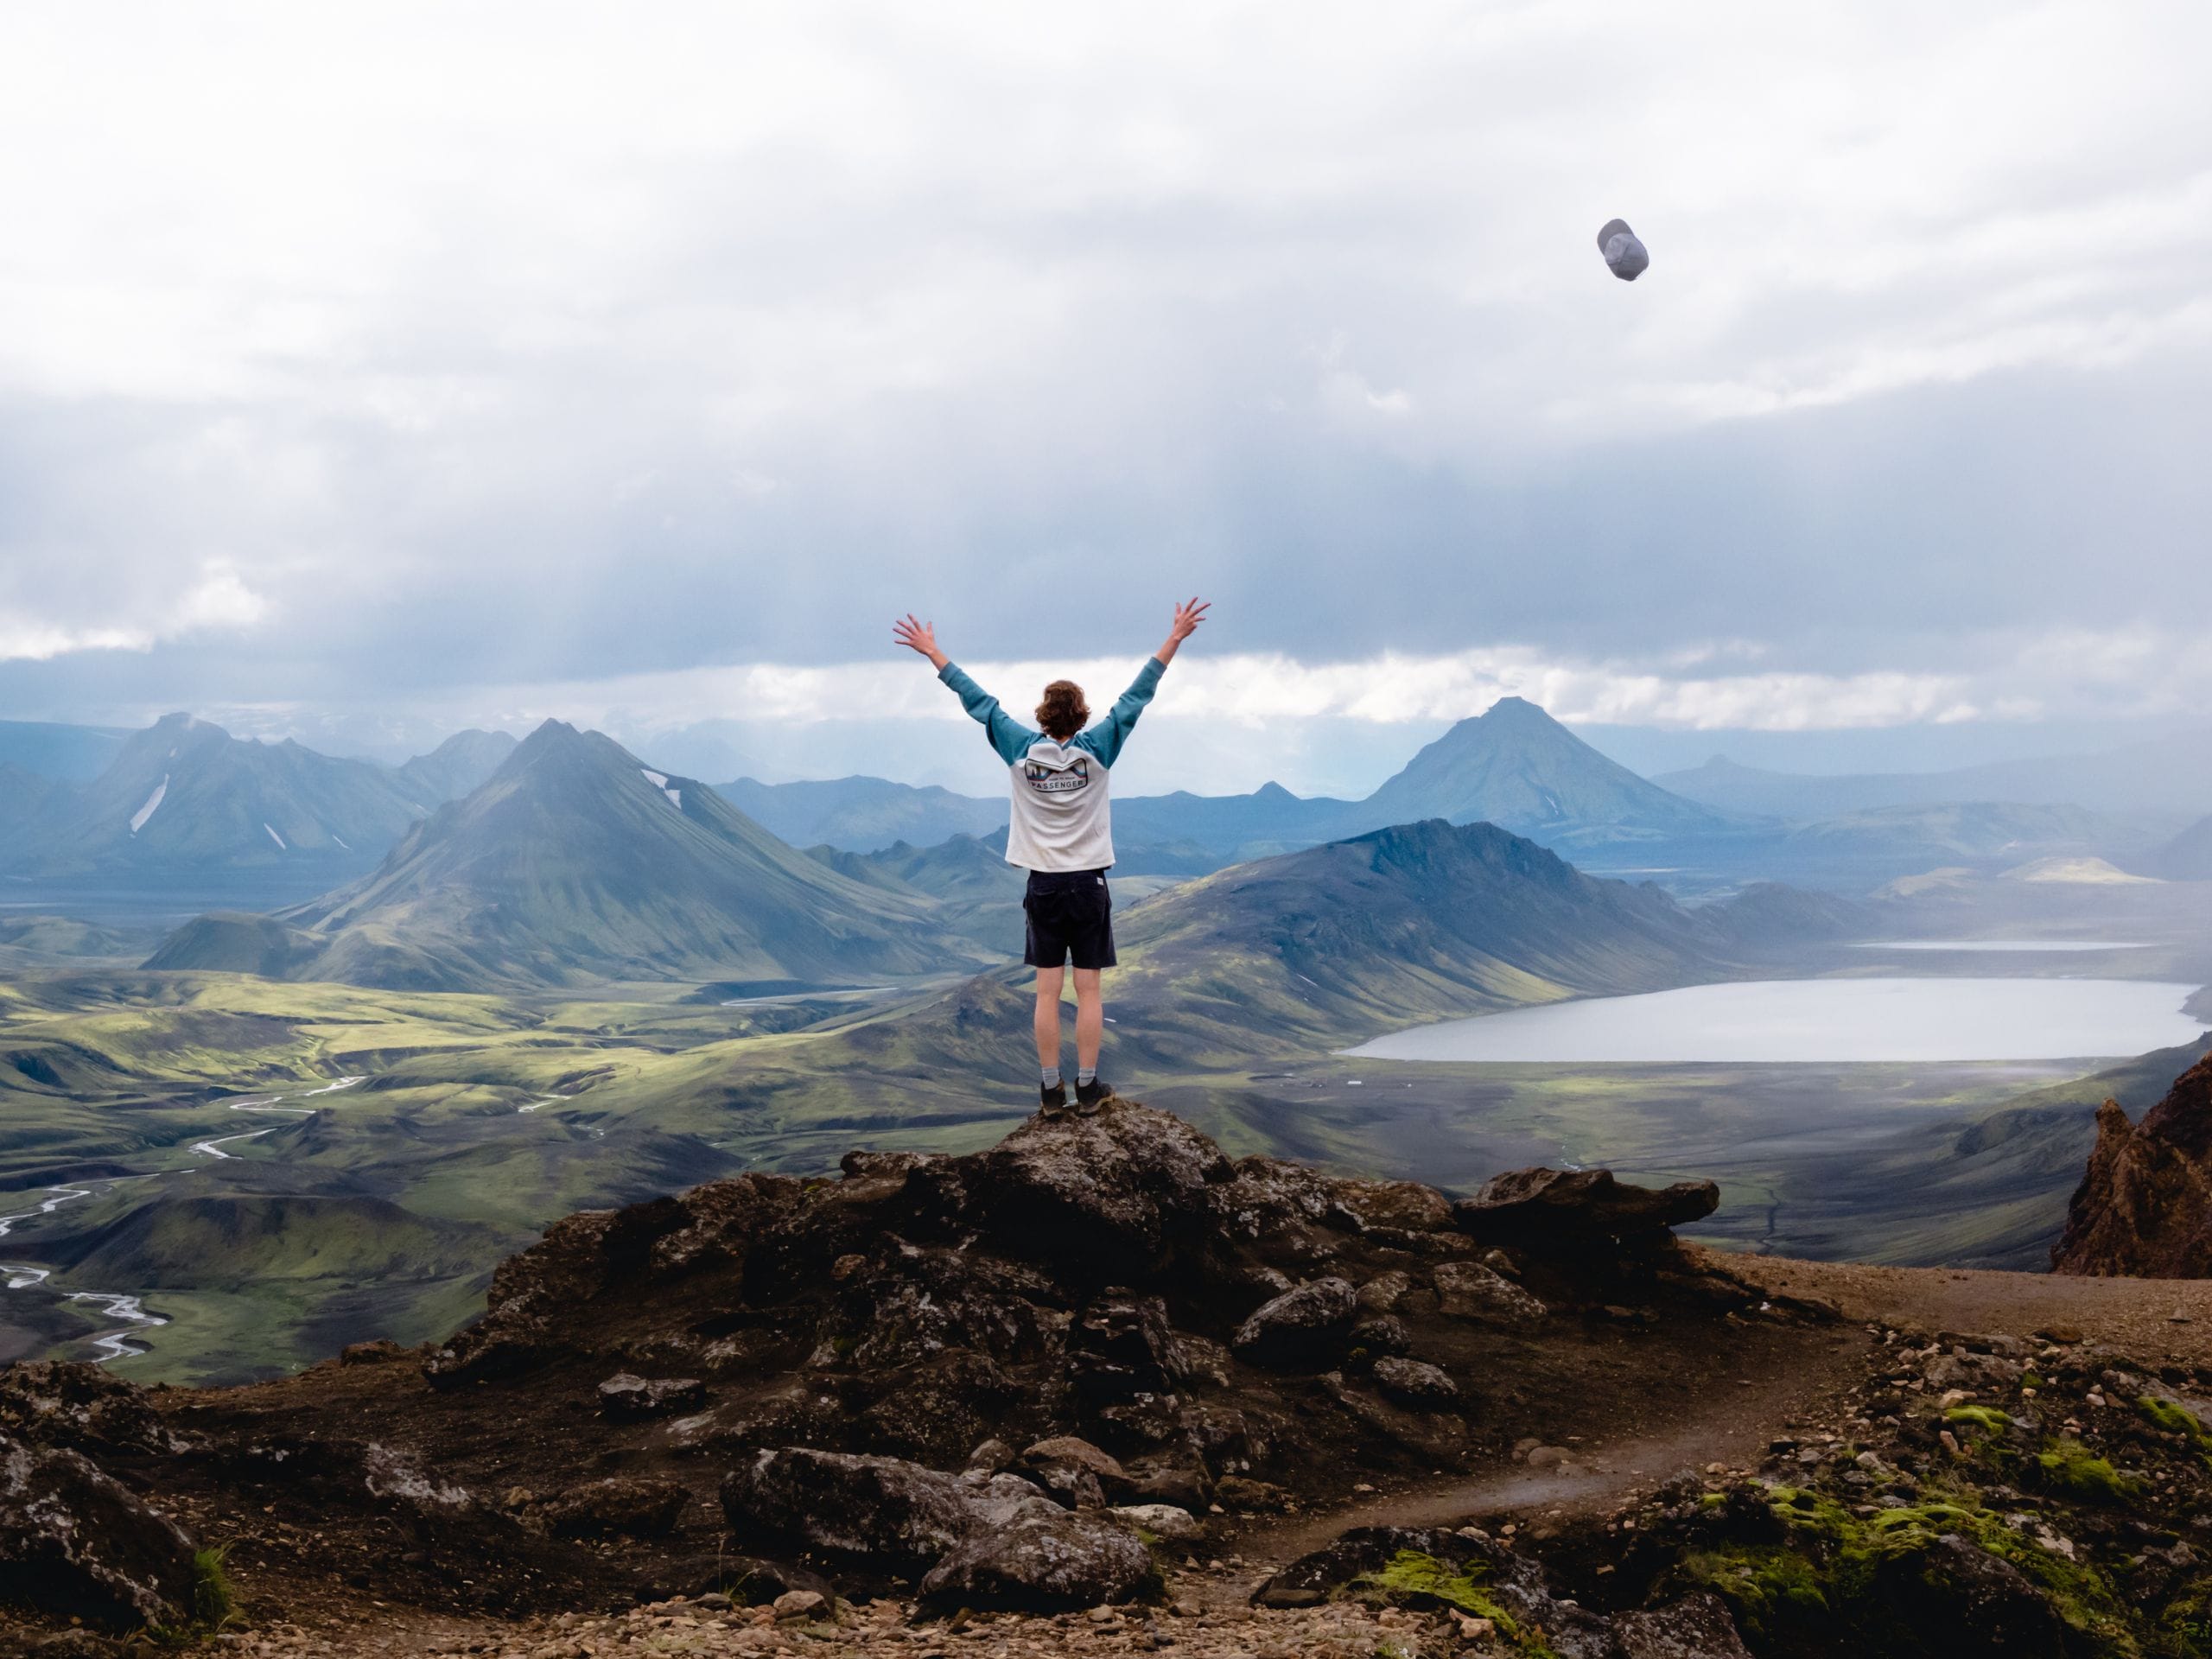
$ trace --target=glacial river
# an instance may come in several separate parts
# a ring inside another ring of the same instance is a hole
[[[1573,1064],[1938,1062],[2122,1058],[2202,1039],[2206,1024],[2181,1010],[2197,987],[2179,982],[2094,978],[1883,977],[1751,982],[1707,985],[1638,995],[1581,999],[1421,1027],[1387,1035],[1345,1052],[1352,1057],[1409,1061]]]
[[[145,1309],[142,1296],[132,1293],[86,1289],[68,1290],[49,1283],[53,1270],[31,1264],[0,1262],[0,1291],[43,1290],[67,1300],[99,1307],[104,1318],[119,1322],[115,1328],[89,1337],[94,1363],[104,1363],[147,1351],[137,1333],[168,1324],[166,1318]],[[50,1214],[61,1206],[133,1181],[157,1179],[164,1171],[145,1174],[49,1186],[33,1208],[0,1216],[0,1239],[10,1235],[17,1225]],[[278,1105],[282,1098],[307,1099],[342,1091],[363,1082],[363,1077],[346,1077],[295,1096],[239,1099],[227,1103],[227,1110],[289,1117],[310,1117],[316,1109]],[[221,1149],[231,1143],[256,1139],[283,1126],[280,1123],[196,1142],[189,1150],[200,1156],[221,1160],[236,1155]]]

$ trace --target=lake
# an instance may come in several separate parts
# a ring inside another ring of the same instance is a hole
[[[2121,1058],[2193,1041],[2207,1034],[2204,1023],[2180,1011],[2197,987],[2177,982],[2092,978],[1884,978],[1749,982],[1707,985],[1637,995],[1579,1000],[1440,1023],[1390,1034],[1344,1052],[1353,1057],[1396,1060],[1496,1063],[1923,1062]]]

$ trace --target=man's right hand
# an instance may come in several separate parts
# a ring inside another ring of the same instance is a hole
[[[930,659],[935,668],[942,671],[950,659],[938,648],[932,624],[924,622],[910,613],[903,619],[894,621],[894,639],[899,644]]]

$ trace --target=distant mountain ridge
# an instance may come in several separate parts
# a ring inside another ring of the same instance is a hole
[[[2149,861],[2149,873],[2172,880],[2212,881],[2212,817],[2206,817],[2183,831]]]
[[[855,775],[840,779],[766,785],[746,777],[716,786],[717,791],[765,828],[792,845],[804,848],[825,842],[851,852],[874,853],[902,841],[912,845],[931,845],[957,835],[982,836],[1007,823],[1007,802],[965,797],[938,786],[918,786]]]
[[[64,782],[88,782],[107,766],[132,733],[126,728],[85,726],[67,723],[0,721],[0,768],[13,767],[37,778]]]
[[[1937,772],[1845,774],[1794,773],[1749,766],[1717,755],[1700,766],[1656,774],[1651,781],[1677,794],[1722,810],[1806,822],[1890,807],[1998,802],[2082,807],[2108,814],[2171,813],[2184,817],[2212,811],[2212,729],[2170,740],[2117,745],[2103,752],[2002,761]]]
[[[1449,729],[1363,801],[1299,797],[1274,782],[1242,796],[1117,795],[1115,804],[1116,847],[1130,871],[1189,874],[1433,817],[1456,823],[1491,822],[1548,844],[1563,846],[1740,833],[1744,826],[1728,815],[1673,795],[1603,756],[1535,704],[1510,696]],[[771,828],[791,824],[804,841],[872,853],[900,838],[923,845],[940,825],[953,824],[945,833],[982,834],[1005,823],[1005,804],[853,777],[833,783],[766,785],[743,779],[723,790]]]
[[[353,886],[273,918],[203,917],[171,936],[148,967],[224,969],[404,989],[524,988],[616,979],[836,980],[925,972],[973,962],[973,952],[949,948],[925,926],[927,904],[855,882],[772,837],[704,784],[652,769],[603,735],[549,720],[517,747],[485,785],[414,827],[375,873]]]
[[[289,740],[272,744],[238,738],[214,723],[178,712],[123,739],[98,775],[86,781],[0,774],[0,870],[45,876],[167,876],[181,873],[306,867],[327,870],[330,880],[372,868],[410,826],[445,801],[482,783],[514,743],[504,734],[465,732],[399,768],[323,754]]]

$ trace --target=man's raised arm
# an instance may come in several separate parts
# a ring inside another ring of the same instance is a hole
[[[1136,678],[1103,721],[1083,734],[1082,742],[1110,770],[1131,730],[1154,696],[1160,679],[1179,648],[1205,619],[1210,602],[1195,598],[1177,606],[1172,627],[1164,645],[1141,667]]]
[[[1040,735],[1023,727],[1003,710],[998,702],[950,660],[936,644],[933,626],[910,614],[894,623],[895,641],[928,658],[938,671],[938,679],[959,695],[966,712],[985,727],[988,740],[1003,763],[1012,766]]]

